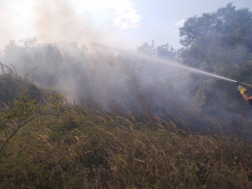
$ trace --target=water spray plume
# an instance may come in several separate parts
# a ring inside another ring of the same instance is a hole
[[[127,53],[133,55],[137,57],[143,58],[147,58],[149,60],[161,63],[167,64],[180,68],[185,69],[192,72],[208,76],[224,80],[232,82],[234,82],[242,84],[242,83],[235,80],[234,80],[221,76],[211,73],[196,69],[196,68],[189,67],[185,65],[182,65],[182,64],[169,61],[154,57],[133,52],[130,52],[117,47],[108,46],[103,44],[91,43],[91,45],[95,45],[94,46],[103,48],[108,49],[108,48],[111,49],[122,52]],[[247,84],[246,86],[249,85],[252,89],[252,85]],[[243,83],[244,85],[246,84],[244,83]]]

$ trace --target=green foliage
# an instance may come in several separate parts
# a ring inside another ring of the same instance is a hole
[[[36,102],[36,99],[31,99],[29,95],[25,94],[28,92],[24,89],[23,91],[19,97],[19,100],[15,102],[13,107],[11,108],[7,106],[5,107],[4,111],[0,112],[0,131],[3,131],[5,134],[6,140],[0,150],[0,152],[2,151],[5,146],[13,136],[17,133],[19,129],[34,119],[38,117],[46,115],[50,115],[59,116],[59,112],[61,109],[63,104],[63,100],[65,99],[63,96],[58,94],[54,96],[49,104],[43,100],[39,103]],[[8,136],[6,130],[8,130],[9,134]],[[11,130],[7,128],[11,126]]]
[[[0,107],[3,107],[9,104],[11,107],[18,98],[22,91],[22,89],[26,89],[27,90],[27,94],[33,98],[33,99],[37,99],[39,101],[46,92],[44,89],[40,89],[39,87],[32,83],[27,79],[18,75],[17,71],[15,71],[15,68],[11,68],[1,63],[0,64],[0,65],[2,69],[2,74],[0,74],[0,100],[1,104]]]
[[[250,83],[252,82],[252,71],[251,67],[252,55],[252,34],[252,13],[247,9],[241,9],[237,10],[230,2],[226,7],[218,9],[215,13],[205,13],[200,17],[195,16],[187,19],[183,27],[180,28],[181,44],[185,47],[179,52],[181,62],[187,65],[195,67],[199,69],[239,81],[242,81]],[[197,96],[196,106],[201,107],[201,111],[207,111],[208,106],[215,103],[221,104],[226,109],[235,113],[247,110],[250,107],[245,105],[242,101],[243,99],[239,97],[234,84],[212,78],[195,76],[192,73],[190,77],[196,81],[194,85],[189,87],[193,88],[191,95]]]
[[[205,13],[200,17],[195,16],[187,19],[187,20],[182,28],[180,28],[181,44],[186,47],[191,47],[197,44],[203,46],[207,46],[213,42],[220,46],[228,48],[236,46],[241,45],[247,48],[252,53],[252,39],[251,35],[252,27],[252,14],[248,9],[244,9],[236,10],[232,3],[230,3],[224,8],[220,8],[217,12],[211,13]]]
[[[237,77],[235,73],[240,71],[247,65],[251,65],[252,51],[252,32],[252,13],[247,9],[235,10],[235,6],[230,3],[224,8],[220,8],[217,12],[211,13],[205,13],[200,17],[195,16],[187,19],[187,20],[182,28],[180,28],[181,43],[186,49],[182,50],[181,56],[185,64],[192,66],[211,72],[215,72],[215,73],[236,79]],[[230,69],[236,69],[234,74],[227,71]]]
[[[24,89],[19,97],[19,100],[15,102],[14,107],[10,109],[9,107],[6,107],[4,112],[1,112],[1,120],[3,125],[7,124],[5,123],[7,122],[11,122],[16,121],[19,123],[23,122],[25,120],[34,114],[35,114],[36,104],[36,99],[31,100],[29,99],[29,95],[26,95],[27,91],[25,90]]]

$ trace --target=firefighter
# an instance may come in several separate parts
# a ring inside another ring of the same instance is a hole
[[[250,98],[247,94],[247,89],[240,85],[238,87],[238,92],[239,90],[244,99],[252,105],[252,101],[251,96]]]

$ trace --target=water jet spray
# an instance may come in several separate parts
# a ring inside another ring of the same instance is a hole
[[[252,88],[252,85],[250,84],[245,83],[241,82],[231,79],[221,76],[211,73],[207,72],[194,68],[178,63],[173,62],[162,59],[155,57],[154,57],[147,55],[141,54],[134,52],[129,52],[123,49],[116,47],[114,47],[102,44],[92,43],[90,44],[96,46],[101,47],[107,49],[107,48],[112,49],[116,51],[127,53],[133,55],[137,57],[144,58],[148,58],[148,60],[149,60],[161,63],[167,64],[184,69],[188,70],[192,72],[201,74],[216,78],[232,82],[237,83],[240,85],[245,86],[251,88]]]

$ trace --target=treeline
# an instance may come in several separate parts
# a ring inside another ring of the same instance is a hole
[[[185,65],[239,81],[250,83],[252,82],[252,14],[250,10],[246,8],[237,10],[230,2],[226,7],[218,9],[215,13],[204,13],[201,17],[194,16],[187,19],[183,27],[180,28],[180,42],[183,47],[181,49],[175,50],[167,45],[165,45],[154,48],[154,42],[150,45],[145,43],[137,49],[139,52],[173,61],[179,62]],[[241,112],[246,113],[250,112],[251,107],[243,101],[236,89],[236,84],[221,80],[210,78],[204,75],[197,75],[193,73],[188,73],[179,77],[176,82],[170,79],[170,83],[176,83],[179,79],[183,87],[183,91],[184,96],[194,99],[193,105],[189,104],[192,108],[199,107],[198,111],[203,112],[208,115],[219,115],[224,116],[221,120],[230,119],[236,119]],[[224,115],[222,111],[230,113]]]
[[[235,120],[240,121],[242,116],[251,112],[250,104],[244,102],[236,88],[236,84],[179,69],[169,64],[160,64],[146,57],[137,57],[126,52],[121,52],[115,56],[111,50],[98,49],[94,52],[90,52],[85,46],[80,47],[74,42],[63,42],[51,44],[40,43],[36,37],[21,40],[18,44],[11,40],[1,52],[0,60],[3,64],[12,65],[17,74],[41,87],[53,89],[66,96],[68,100],[81,103],[88,108],[92,106],[90,102],[94,102],[107,111],[116,110],[122,113],[132,113],[143,117],[147,116],[151,118],[155,116],[167,119],[177,120],[176,116],[182,118],[191,126],[196,128],[209,125],[206,115],[221,123],[228,125]],[[184,25],[180,30],[182,48],[177,50],[168,44],[155,47],[154,41],[150,44],[144,43],[137,48],[137,52],[150,56],[164,59],[171,62],[177,62],[209,72],[244,82],[251,83],[252,37],[252,13],[247,9],[237,9],[231,3],[213,13],[206,13],[199,17],[195,16],[187,19]],[[15,88],[15,85],[9,84],[9,87]],[[7,102],[2,97],[0,100]]]

